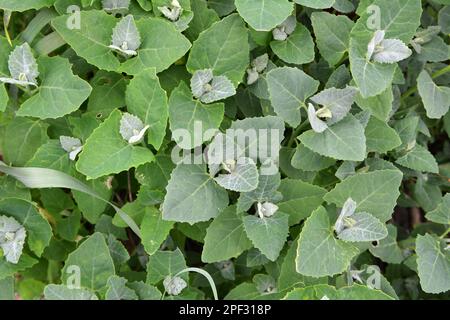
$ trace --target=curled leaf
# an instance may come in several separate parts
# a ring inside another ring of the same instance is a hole
[[[247,85],[250,85],[254,83],[259,79],[259,75],[265,71],[268,65],[269,58],[267,53],[266,53],[254,59],[251,64],[251,68],[247,69]]]
[[[80,139],[72,137],[66,136],[60,136],[60,142],[61,146],[65,151],[69,153],[69,157],[71,161],[75,160],[76,156],[81,152],[83,147],[81,142]]]
[[[334,227],[335,231],[339,234],[344,228],[344,219],[347,217],[352,216],[355,212],[357,205],[355,201],[351,198],[348,198],[344,204],[342,209],[339,215]]]
[[[128,113],[124,113],[121,119],[120,124],[120,133],[125,140],[130,144],[136,144],[142,142],[142,141],[147,130],[149,129],[149,125],[145,126],[143,122],[137,117],[133,115]]]
[[[284,22],[275,28],[272,32],[274,40],[281,41],[283,41],[287,39],[289,35],[290,35],[295,31],[297,22],[296,17],[293,15],[287,18]]]
[[[396,63],[405,59],[411,56],[412,52],[401,40],[395,39],[385,39],[385,31],[381,30],[377,30],[368,45],[367,55],[367,59],[376,62],[381,63],[385,63],[389,64]]]
[[[179,0],[172,0],[171,5],[169,6],[159,6],[158,9],[166,18],[173,22],[177,21],[180,17],[183,11],[183,9],[178,1]]]
[[[273,216],[278,210],[279,208],[278,206],[272,203],[268,202],[260,203],[259,201],[257,204],[257,211],[260,218],[269,217]]]
[[[318,117],[317,112],[313,104],[309,103],[308,106],[308,119],[310,123],[312,128],[315,132],[320,133],[324,132],[328,127],[328,125]]]
[[[315,103],[325,107],[317,111],[317,116],[321,118],[327,118],[326,125],[331,125],[338,122],[344,118],[349,112],[353,103],[354,103],[357,92],[358,94],[358,89],[354,87],[348,86],[344,89],[330,88],[326,89],[312,97],[311,100]]]
[[[225,99],[236,94],[236,91],[231,81],[225,76],[213,76],[212,69],[205,69],[196,71],[191,79],[191,90],[195,98],[198,98],[201,102],[206,103],[210,103],[221,100]]]

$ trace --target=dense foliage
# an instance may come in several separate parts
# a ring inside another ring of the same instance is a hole
[[[0,38],[0,221],[0,299],[214,299],[296,299],[450,299],[450,118],[450,46],[450,0],[4,0],[0,0],[4,30]]]

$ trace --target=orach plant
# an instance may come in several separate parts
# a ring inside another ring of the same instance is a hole
[[[450,89],[450,0],[0,0],[3,18],[0,49],[0,299],[136,300],[167,299],[450,299]]]

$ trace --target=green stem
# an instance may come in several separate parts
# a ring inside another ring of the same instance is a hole
[[[10,10],[4,10],[3,22],[5,35],[7,40],[11,47],[13,46],[9,33],[8,28],[12,13]]]
[[[439,77],[449,72],[450,72],[450,65],[432,74],[431,78],[434,79]],[[418,89],[417,86],[413,86],[415,87],[412,87],[403,94],[402,93],[401,100],[403,100],[415,93]]]
[[[309,123],[310,122],[306,121],[301,124],[294,130],[293,131],[288,142],[287,147],[290,148],[294,144],[295,140],[300,133]]]
[[[450,233],[450,227],[439,237],[442,239],[443,239],[447,236],[446,235]]]

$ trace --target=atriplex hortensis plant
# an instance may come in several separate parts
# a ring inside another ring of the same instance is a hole
[[[450,7],[448,0],[221,0],[109,0],[75,1],[69,8],[64,0],[20,1],[0,0],[5,22],[0,41],[0,172],[0,298],[12,298],[12,292],[24,299],[240,299],[449,299],[450,290],[450,195],[450,87],[449,47]]]

